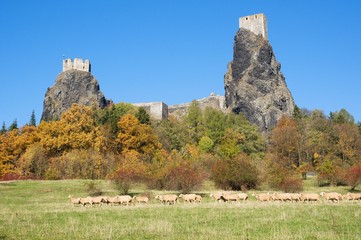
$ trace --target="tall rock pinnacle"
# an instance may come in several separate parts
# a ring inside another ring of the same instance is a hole
[[[58,119],[60,118],[62,113],[69,109],[72,105],[74,103],[87,106],[92,106],[100,108],[106,107],[109,103],[104,96],[100,89],[98,82],[90,72],[84,70],[80,70],[74,67],[66,70],[64,66],[63,72],[59,74],[53,86],[47,90],[44,101],[42,118],[41,119],[46,121]]]
[[[233,61],[228,64],[228,69],[224,79],[225,89],[226,107],[237,113],[243,113],[250,122],[259,126],[262,131],[270,130],[284,114],[291,115],[294,109],[294,101],[285,81],[284,77],[280,70],[281,66],[276,59],[271,46],[267,38],[267,30],[265,18],[263,14],[254,15],[240,18],[240,25],[247,20],[252,23],[246,22],[245,27],[240,26],[240,29],[236,33],[234,45]],[[263,22],[252,22],[255,18]],[[265,25],[257,25],[260,23]],[[263,31],[258,30],[263,29]]]

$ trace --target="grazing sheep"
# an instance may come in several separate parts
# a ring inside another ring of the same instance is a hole
[[[352,193],[348,192],[347,195],[349,196],[350,200],[354,200],[352,201],[357,200],[361,200],[361,193]]]
[[[320,195],[325,199],[328,201],[334,202],[335,200],[338,204],[340,201],[341,199],[342,201],[342,195],[338,193],[334,192],[327,193],[323,192],[321,192]]]
[[[256,199],[257,200],[262,202],[265,201],[270,201],[271,199],[271,195],[268,193],[263,193],[256,195],[257,194],[252,194],[252,197],[253,195]]]
[[[222,193],[219,192],[219,193],[212,194],[214,193],[210,194],[210,197],[214,199],[219,202],[221,201],[225,201],[222,199],[221,200]]]
[[[81,205],[82,204],[84,206],[86,206],[88,203],[91,207],[93,205],[92,198],[88,196],[88,197],[84,198],[80,198],[79,200]]]
[[[320,195],[319,195],[315,193],[300,193],[300,200],[304,202],[320,202]]]
[[[247,199],[248,201],[248,195],[245,193],[240,193],[236,194],[238,195],[240,200],[243,200],[244,203]]]
[[[237,202],[241,199],[240,198],[238,194],[224,194],[222,192],[221,196],[221,198],[224,202],[228,202],[232,201]]]
[[[180,194],[178,197],[183,199],[185,203],[186,202],[192,203],[196,201],[196,196],[198,195],[194,194]]]
[[[74,207],[76,204],[80,204],[80,198],[72,198],[72,196],[69,196],[69,198],[71,202],[73,205]]]
[[[162,203],[162,204],[167,203],[170,205],[170,204],[174,204],[174,206],[177,202],[178,204],[178,196],[176,195],[158,195],[154,198],[158,200]]]
[[[352,197],[347,194],[344,195],[342,195],[343,200],[351,201],[354,199],[350,198]]]
[[[148,203],[149,199],[147,196],[134,196],[133,199],[134,202],[141,203]]]

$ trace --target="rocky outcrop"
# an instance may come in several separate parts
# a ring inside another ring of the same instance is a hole
[[[276,59],[271,46],[267,39],[248,30],[240,28],[236,34],[234,45],[233,61],[228,64],[228,70],[224,77],[225,89],[225,99],[227,108],[236,113],[243,113],[250,122],[259,126],[262,131],[266,131],[274,127],[281,116],[285,114],[291,115],[294,108],[294,101],[286,84],[285,79],[280,70],[281,66]]]
[[[60,118],[62,113],[69,109],[73,103],[88,106],[94,106],[99,108],[103,108],[107,106],[109,102],[104,96],[100,90],[98,82],[90,72],[86,72],[77,70],[69,70],[59,74],[53,86],[47,90],[44,101],[43,108],[42,120],[48,121]]]

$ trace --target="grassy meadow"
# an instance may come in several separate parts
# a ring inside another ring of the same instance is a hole
[[[250,200],[246,203],[217,203],[209,198],[209,193],[218,191],[209,182],[199,193],[204,196],[204,201],[199,204],[187,204],[182,202],[174,206],[162,205],[154,200],[154,195],[164,192],[150,191],[153,198],[149,204],[140,204],[133,206],[97,206],[89,207],[73,206],[70,202],[68,195],[83,197],[87,196],[85,185],[86,180],[63,180],[59,181],[24,181],[0,182],[0,239],[169,239],[360,239],[361,233],[361,203],[343,202],[339,204],[326,202],[313,204],[301,203],[284,203],[276,202],[264,203],[256,202],[249,191]],[[329,188],[322,188],[315,187],[312,180],[307,180],[305,184],[305,192],[318,192],[335,190],[343,194],[347,192],[347,187]],[[110,183],[103,181],[97,181],[105,195],[112,196],[116,194]],[[143,188],[139,186],[131,194],[138,194],[143,192]]]

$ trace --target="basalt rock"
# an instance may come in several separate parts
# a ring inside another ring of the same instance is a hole
[[[42,120],[47,121],[59,119],[63,113],[71,107],[74,102],[80,105],[90,106],[98,108],[102,108],[106,107],[110,103],[104,96],[100,89],[98,82],[90,72],[81,71],[77,70],[69,70],[59,74],[55,82],[54,86],[50,87],[46,92],[44,101],[43,108]]]
[[[262,131],[266,131],[274,127],[282,115],[292,115],[295,104],[291,94],[286,84],[285,79],[280,70],[281,66],[276,59],[269,41],[265,38],[246,29],[240,28],[236,34],[234,45],[233,61],[228,64],[228,70],[224,77],[226,106],[232,111],[236,113],[243,113],[250,122],[259,126]]]

